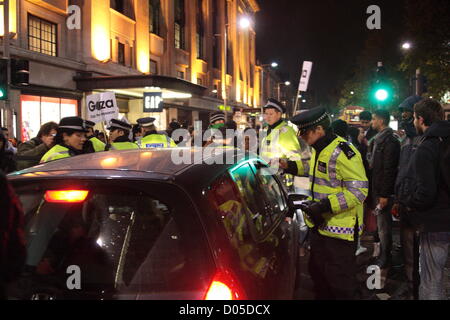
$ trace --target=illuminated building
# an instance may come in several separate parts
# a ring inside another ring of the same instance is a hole
[[[15,128],[19,138],[31,138],[35,136],[40,125],[48,121],[57,121],[64,116],[75,115],[86,116],[86,95],[104,91],[115,91],[121,115],[133,123],[142,116],[154,116],[160,129],[165,129],[172,119],[177,119],[180,123],[192,126],[198,119],[207,125],[210,113],[220,108],[228,110],[230,119],[233,112],[253,108],[258,112],[261,102],[260,86],[262,70],[256,65],[255,38],[255,13],[260,9],[256,0],[56,0],[10,0],[10,31],[15,33],[10,42],[11,57],[25,59],[30,62],[30,84],[26,86],[12,86],[10,93],[10,109],[6,110],[0,101],[2,124]],[[150,114],[143,112],[143,92],[162,92],[165,107],[162,113]],[[71,29],[76,23],[77,13],[68,9],[74,5],[80,8],[80,28]],[[249,19],[249,24],[242,27],[240,23],[242,17]],[[225,51],[225,38],[228,43]]]

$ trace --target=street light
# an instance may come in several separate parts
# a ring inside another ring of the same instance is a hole
[[[281,85],[284,84],[285,86],[289,86],[292,84],[288,81],[287,81],[283,83],[281,82],[280,82],[276,85],[278,85],[278,99],[276,100],[280,101],[281,91]]]
[[[278,67],[278,63],[276,62],[272,62],[271,67],[273,68],[277,68]]]
[[[406,42],[402,44],[402,49],[407,50],[411,49],[412,46],[410,42]]]
[[[244,16],[240,18],[239,24],[242,29],[248,29],[251,25],[251,20],[247,17]]]

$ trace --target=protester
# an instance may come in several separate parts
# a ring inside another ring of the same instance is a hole
[[[367,145],[373,137],[377,134],[376,130],[373,129],[371,125],[372,117],[372,113],[368,111],[364,111],[359,114],[361,126],[363,128],[365,136],[365,138],[367,141]]]
[[[339,119],[332,122],[331,126],[335,134],[347,140],[348,140],[348,132],[349,128],[347,122]]]
[[[38,165],[41,159],[55,144],[54,138],[56,135],[58,127],[58,124],[54,122],[50,122],[41,126],[37,136],[29,141],[23,143],[19,146],[17,154],[17,169],[21,170]]]
[[[5,176],[0,172],[0,203],[1,207],[0,222],[0,300],[6,299],[6,295],[5,291],[7,284],[19,276],[25,263],[26,253],[25,241],[23,228],[24,222],[23,211],[19,202],[12,188],[9,184]],[[3,138],[4,136],[0,133]]]
[[[6,149],[8,144],[7,145],[8,142],[6,138],[3,134],[4,133],[0,133],[0,172],[3,172],[7,174],[16,171],[16,163],[14,159],[14,155],[12,151]]]
[[[371,183],[372,189],[372,194],[376,206],[375,211],[377,218],[378,234],[380,238],[381,253],[379,259],[374,263],[383,269],[389,267],[391,263],[392,235],[392,220],[391,209],[393,204],[395,181],[397,176],[400,150],[400,143],[394,136],[393,130],[389,127],[390,119],[390,115],[388,111],[384,110],[376,110],[373,115],[372,126],[378,133],[372,140],[369,147],[368,160],[372,179]]]
[[[450,124],[444,120],[444,112],[442,107],[437,101],[426,99],[414,105],[414,124],[418,133],[423,136],[420,140],[409,165],[410,165],[414,174],[407,178],[414,181],[408,181],[400,187],[400,196],[399,200],[407,209],[407,218],[420,232],[420,285],[419,296],[421,300],[445,300],[445,267],[449,253],[450,237]]]

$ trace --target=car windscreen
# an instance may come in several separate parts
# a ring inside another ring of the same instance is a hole
[[[9,290],[10,298],[29,299],[201,299],[211,275],[207,245],[201,235],[200,225],[190,211],[191,205],[179,196],[177,204],[173,204],[158,184],[127,187],[122,184],[109,184],[90,183],[70,188],[62,188],[60,184],[45,188],[34,186],[16,188],[25,211],[27,250],[26,266],[21,278]],[[77,192],[87,192],[85,199],[76,199]]]

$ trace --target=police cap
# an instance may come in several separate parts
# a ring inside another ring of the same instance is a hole
[[[115,119],[111,119],[110,124],[110,125],[107,129],[111,131],[111,130],[118,129],[124,130],[126,131],[130,131],[132,128],[133,127],[129,124],[125,122]]]
[[[305,133],[308,130],[320,124],[327,119],[329,122],[329,115],[324,107],[318,107],[303,112],[297,115],[290,120],[293,123],[298,126],[301,135]]]
[[[85,120],[79,117],[68,117],[61,119],[58,128],[60,129],[75,130],[73,131],[88,132]]]
[[[221,111],[217,111],[217,112],[212,113],[210,117],[210,123],[213,124],[218,121],[225,121],[225,113]]]
[[[147,117],[145,118],[141,118],[137,120],[137,123],[142,127],[149,127],[153,125],[156,119],[151,117]]]
[[[86,128],[94,128],[95,124],[96,123],[88,120],[85,120]]]
[[[270,108],[274,109],[283,114],[286,112],[286,109],[282,103],[275,99],[271,98],[269,98],[266,104],[263,108],[265,110]]]

